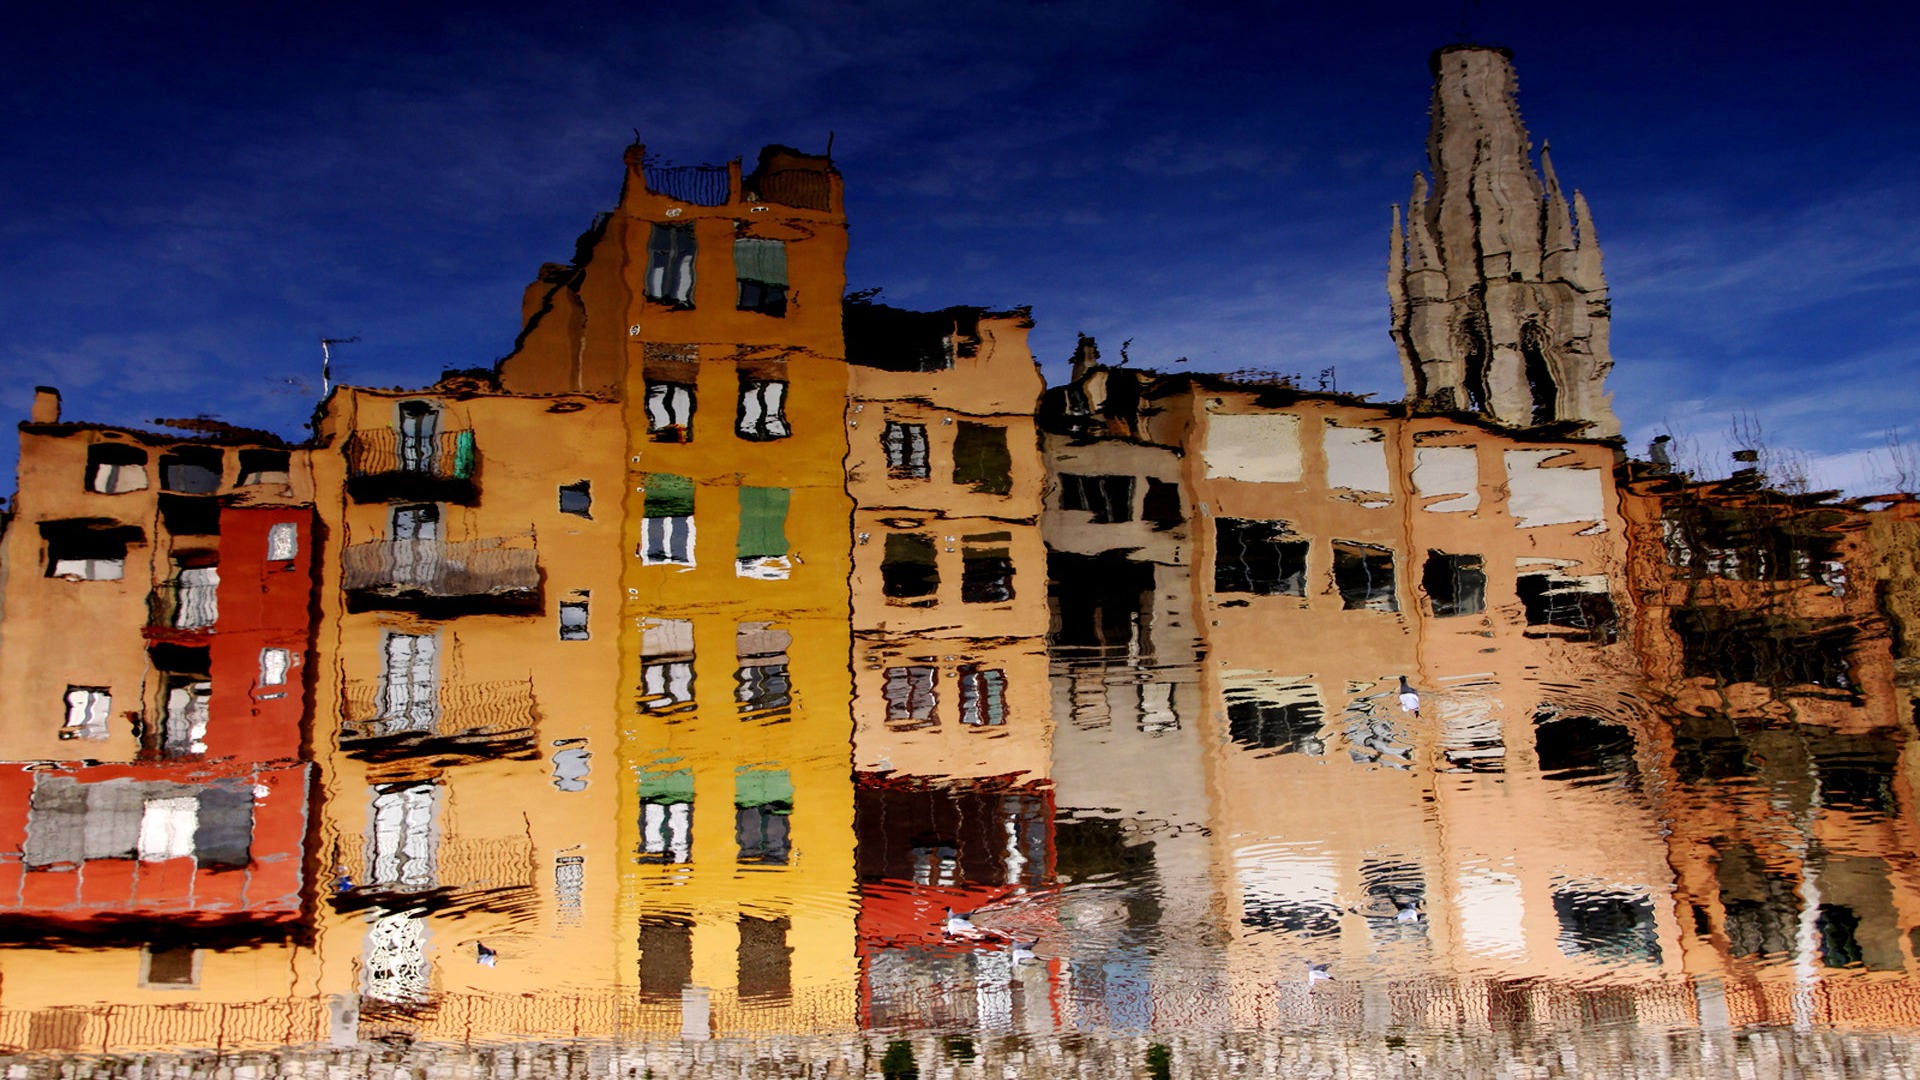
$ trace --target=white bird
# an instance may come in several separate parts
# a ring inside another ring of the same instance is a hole
[[[1038,938],[1028,941],[1012,941],[1010,947],[1010,959],[1014,964],[1018,964],[1038,960],[1033,948],[1038,944]]]
[[[476,942],[477,950],[476,963],[492,968],[496,966],[497,958],[497,951],[490,948],[482,942]]]
[[[1417,903],[1409,901],[1404,903],[1398,904],[1395,919],[1397,923],[1412,923],[1420,921],[1421,915]]]
[[[1330,981],[1334,979],[1329,970],[1330,962],[1316,964],[1308,960],[1307,965],[1307,982],[1310,987],[1322,981]]]
[[[951,938],[977,940],[987,937],[989,932],[971,923],[970,913],[957,913],[950,907],[945,910],[944,934]]]
[[[1400,676],[1398,693],[1401,707],[1404,712],[1415,714],[1419,712],[1421,705],[1421,700],[1418,693],[1410,686],[1405,676]]]

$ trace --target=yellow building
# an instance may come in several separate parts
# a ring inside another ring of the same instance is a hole
[[[847,1030],[855,1023],[852,789],[848,765],[848,497],[845,484],[847,371],[840,323],[846,241],[839,177],[826,159],[770,146],[750,174],[739,166],[654,169],[634,146],[620,203],[584,238],[576,265],[546,268],[530,293],[520,348],[500,365],[501,385],[513,392],[596,391],[619,399],[626,431],[621,483],[619,835],[614,848],[622,865],[615,934],[616,985],[639,992],[638,1027],[701,1036],[751,1030]]]

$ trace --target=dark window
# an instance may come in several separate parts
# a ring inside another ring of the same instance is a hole
[[[167,491],[185,494],[203,495],[216,493],[220,487],[222,464],[221,450],[202,447],[179,447],[160,456],[161,487]]]
[[[1524,606],[1528,625],[1558,627],[1581,632],[1571,636],[1591,639],[1597,642],[1613,641],[1616,627],[1614,606],[1603,577],[1574,578],[1555,571],[1521,573],[1516,580],[1516,591]]]
[[[679,1001],[683,988],[691,983],[693,922],[685,917],[671,916],[647,916],[641,918],[638,936],[640,993],[643,998],[659,1001]]]
[[[285,450],[265,449],[243,449],[239,452],[239,484],[243,486],[273,484],[285,484],[290,482],[290,452]]]
[[[1725,683],[1753,683],[1776,687],[1809,685],[1838,690],[1852,690],[1849,656],[1858,634],[1856,629],[1841,622],[1821,622],[1770,615],[1749,615],[1721,607],[1697,606],[1672,610],[1672,627],[1681,640],[1686,676],[1715,678]]]
[[[1284,522],[1219,518],[1216,522],[1215,591],[1278,595],[1304,596],[1308,546],[1307,540],[1293,538]]]
[[[930,474],[928,436],[924,425],[888,421],[883,434],[883,443],[888,463],[890,476],[897,479],[927,479]]]
[[[141,542],[145,537],[138,527],[118,525],[109,521],[88,520],[45,521],[39,526],[48,551],[47,576],[83,580],[123,580],[129,544]]]
[[[785,243],[779,240],[742,238],[734,242],[735,265],[738,284],[738,309],[780,317],[787,312],[787,256]]]
[[[979,726],[1000,726],[1006,722],[1006,677],[1003,671],[995,669],[981,669],[976,665],[964,664],[958,670],[960,720],[964,724]]]
[[[787,865],[790,855],[790,821],[794,808],[794,791],[790,776],[785,770],[766,770],[755,769],[736,773],[736,837],[739,862],[778,865]]]
[[[1228,692],[1229,735],[1233,741],[1249,747],[1286,753],[1299,753],[1318,756],[1325,752],[1325,743],[1321,736],[1324,712],[1318,701],[1296,695],[1290,701],[1278,701],[1264,698],[1254,691],[1234,690]]]
[[[217,497],[163,494],[157,500],[162,522],[170,533],[177,535],[219,535],[220,507]]]
[[[1870,815],[1892,815],[1898,810],[1895,790],[1897,758],[1892,752],[1883,754],[1870,752],[1846,754],[1814,753],[1814,764],[1822,803],[1831,810]]]
[[[1661,957],[1651,901],[1647,897],[1610,890],[1560,889],[1553,893],[1553,906],[1560,925],[1559,945],[1563,953],[1570,956],[1588,955],[1608,959],[1658,963]]]
[[[682,308],[691,308],[693,304],[696,246],[692,225],[671,225],[653,224],[650,231],[645,286],[646,299]]]
[[[791,719],[793,701],[788,652],[792,639],[790,633],[767,622],[740,622],[736,632],[737,667],[735,696],[741,719],[774,722]]]
[[[197,826],[194,837],[195,856],[198,866],[215,870],[244,869],[251,861],[254,796],[250,786],[218,784],[201,789],[198,796]]]
[[[756,441],[765,441],[789,437],[791,432],[784,410],[788,382],[743,377],[740,381],[739,407],[736,430],[740,438]]]
[[[1179,525],[1184,521],[1184,510],[1177,483],[1147,477],[1141,513],[1142,519],[1163,530]]]
[[[784,998],[791,995],[791,959],[793,950],[787,944],[791,921],[786,917],[762,918],[743,915],[739,918],[738,973],[738,991],[741,997],[751,999]]]
[[[562,601],[559,606],[559,639],[563,641],[578,641],[589,640],[589,601]]]
[[[196,967],[197,950],[190,946],[150,946],[145,951],[145,984],[149,986],[175,986],[190,987],[196,984]]]
[[[1543,712],[1536,715],[1535,746],[1541,772],[1549,779],[1585,783],[1598,783],[1636,775],[1633,735],[1626,727],[1590,717]]]
[[[954,447],[953,483],[969,485],[976,492],[1005,496],[1011,492],[1011,458],[1008,447],[1005,427],[962,421],[958,423]]]
[[[1849,907],[1833,904],[1820,904],[1816,916],[1816,931],[1819,937],[1823,964],[1830,967],[1844,967],[1863,964],[1862,950],[1858,938],[1859,918]]]
[[[1736,957],[1789,954],[1795,952],[1801,903],[1795,880],[1770,868],[1752,847],[1745,844],[1715,840],[1719,893],[1725,913],[1730,953]]]
[[[1115,523],[1133,520],[1133,477],[1121,475],[1089,475],[1062,473],[1060,477],[1062,510],[1090,512],[1093,523]]]
[[[120,443],[103,442],[89,445],[86,480],[86,489],[92,492],[114,494],[143,490],[150,486],[146,470],[148,455],[144,449]]]
[[[589,480],[582,480],[577,482],[559,486],[558,491],[558,509],[562,513],[590,518],[592,499]]]
[[[1486,580],[1482,556],[1475,554],[1451,554],[1429,549],[1421,581],[1437,618],[1478,614],[1484,610]]]
[[[1393,553],[1388,549],[1377,546],[1337,540],[1333,545],[1335,586],[1342,598],[1344,608],[1350,610],[1360,609],[1393,612],[1399,610],[1394,580]]]
[[[1003,603],[1011,601],[1015,596],[1013,584],[1014,568],[1010,553],[1011,533],[999,532],[963,536],[962,557],[962,601],[968,603]]]
[[[935,544],[932,536],[924,534],[892,533],[887,536],[881,569],[883,594],[891,600],[901,600],[930,605],[938,590],[939,580]]]

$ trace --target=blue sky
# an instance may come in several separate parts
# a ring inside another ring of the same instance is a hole
[[[1383,281],[1389,213],[1424,162],[1429,50],[1459,38],[1461,9],[1452,4],[1226,6],[1167,2],[586,3],[326,8],[291,14],[268,5],[116,4],[80,15],[19,8],[0,47],[0,269],[0,415],[24,419],[36,383],[61,387],[68,418],[127,424],[201,413],[298,437],[318,395],[319,337],[361,337],[339,355],[337,377],[365,385],[423,385],[444,368],[489,365],[512,343],[523,286],[616,198],[622,151],[637,128],[652,153],[676,163],[720,162],[777,141],[820,152],[832,132],[854,234],[848,279],[904,306],[1032,305],[1035,353],[1057,378],[1080,330],[1139,364],[1307,373],[1334,365],[1340,389],[1399,396]],[[1750,415],[1782,458],[1800,455],[1817,480],[1865,491],[1887,486],[1886,432],[1920,446],[1920,248],[1908,235],[1920,206],[1920,83],[1908,52],[1920,15],[1837,18],[1813,5],[1540,5],[1487,0],[1471,6],[1473,38],[1513,48],[1530,133],[1552,142],[1559,175],[1591,200],[1614,299],[1615,404],[1635,445],[1666,429],[1718,468],[1734,414]]]

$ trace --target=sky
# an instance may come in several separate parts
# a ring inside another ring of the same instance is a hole
[[[1614,402],[1633,447],[1672,432],[1686,464],[1723,474],[1735,427],[1765,443],[1774,469],[1861,494],[1892,489],[1900,464],[1920,476],[1920,247],[1910,235],[1920,204],[1920,84],[1909,51],[1920,13],[1835,16],[1819,5],[1623,3],[1214,4],[1153,0],[1047,0],[499,4],[358,6],[154,2],[9,9],[0,73],[0,418],[25,419],[36,384],[62,390],[66,419],[129,425],[200,414],[298,439],[320,394],[320,337],[359,338],[335,352],[336,379],[367,386],[424,386],[445,369],[487,366],[511,348],[525,285],[616,200],[630,141],[674,164],[720,163],[776,142],[835,157],[852,229],[848,281],[902,307],[1031,306],[1034,353],[1057,382],[1080,331],[1138,366],[1332,375],[1339,390],[1401,396],[1384,283],[1390,213],[1424,166],[1431,50],[1463,39],[1512,49],[1529,133],[1551,143],[1559,177],[1590,199],[1613,301]],[[4,441],[0,469],[10,476],[17,448]]]

